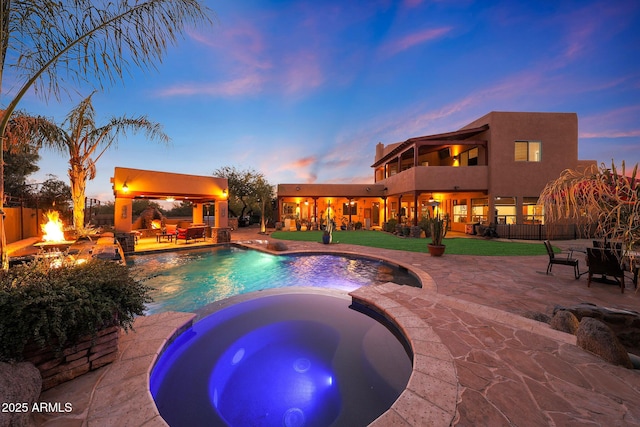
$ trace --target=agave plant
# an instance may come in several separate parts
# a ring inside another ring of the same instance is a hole
[[[545,220],[551,222],[565,220],[576,221],[584,235],[588,235],[587,229],[595,225],[595,237],[607,241],[622,242],[623,256],[630,256],[630,251],[640,243],[640,186],[637,175],[639,165],[636,164],[631,173],[627,175],[624,162],[619,172],[612,161],[612,168],[606,168],[603,163],[600,167],[593,165],[581,171],[568,169],[563,172],[558,179],[547,184],[540,196],[539,202],[544,208]]]

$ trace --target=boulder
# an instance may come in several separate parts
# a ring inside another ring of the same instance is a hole
[[[640,313],[635,311],[627,310],[612,309],[595,305],[590,303],[583,303],[568,307],[556,306],[554,309],[554,314],[561,310],[566,310],[572,312],[577,318],[579,322],[585,317],[595,318],[600,320],[612,329],[620,342],[626,349],[630,353],[640,356]]]
[[[2,403],[9,405],[21,405],[18,407],[8,407],[4,410],[0,411],[0,426],[5,426],[20,427],[33,425],[31,414],[31,408],[34,403],[38,401],[40,395],[42,384],[42,379],[39,371],[33,364],[28,362],[15,363],[8,363],[0,362],[0,394]]]
[[[267,250],[275,251],[279,252],[280,251],[284,251],[288,250],[288,247],[283,242],[277,241],[275,242],[269,242],[267,245]]]
[[[589,317],[583,317],[579,324],[576,334],[578,346],[597,355],[603,359],[613,364],[622,366],[633,370],[633,365],[626,350],[619,341],[614,332],[604,323],[597,319]]]
[[[571,312],[566,310],[560,310],[555,313],[549,324],[551,328],[557,330],[575,335],[579,325],[579,321],[575,315]]]
[[[527,311],[523,313],[522,312],[522,316],[529,319],[544,323],[550,323],[551,318],[546,314],[538,312],[532,311]]]

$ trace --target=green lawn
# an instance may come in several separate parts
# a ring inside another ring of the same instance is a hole
[[[492,240],[465,238],[445,238],[443,242],[446,246],[446,254],[500,256],[527,255],[545,255],[546,251],[542,242],[538,243],[503,242]],[[404,238],[380,231],[358,230],[360,231],[337,231],[333,233],[333,243],[345,243],[371,247],[419,252],[427,252],[427,245],[432,240],[426,239]],[[322,231],[276,231],[270,235],[274,238],[284,240],[321,242]]]

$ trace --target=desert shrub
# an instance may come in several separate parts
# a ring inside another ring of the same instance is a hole
[[[128,267],[108,261],[96,260],[78,265],[61,265],[53,268],[49,260],[38,260],[31,263],[16,267],[0,273],[0,361],[20,360],[26,343],[34,343],[41,347],[50,346],[57,350],[73,345],[82,337],[95,334],[105,327],[117,325],[126,330],[130,329],[136,316],[144,314],[145,303],[152,301],[148,294],[150,288],[130,275]]]
[[[424,233],[426,238],[430,237],[431,233],[430,222],[431,224],[431,218],[429,215],[426,215],[422,216],[418,224],[418,225]]]
[[[390,233],[396,232],[395,231],[397,223],[397,220],[392,218],[393,219],[389,219],[385,224],[385,231],[386,231]]]

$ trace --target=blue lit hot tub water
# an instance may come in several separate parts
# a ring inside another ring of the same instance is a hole
[[[288,427],[317,426],[364,426],[385,412],[404,390],[412,370],[411,358],[400,340],[383,324],[349,307],[351,300],[345,297],[313,294],[283,294],[252,299],[235,304],[212,314],[197,322],[170,345],[158,360],[150,378],[151,390],[161,415],[172,427],[187,426],[284,426]]]
[[[344,294],[337,296],[337,291],[350,291],[363,286],[390,281],[419,287],[418,280],[406,271],[375,260],[328,255],[277,256],[231,246],[131,257],[128,261],[138,276],[148,278],[147,283],[156,289],[152,294],[155,302],[148,307],[149,314],[171,310],[210,313],[210,303],[231,297],[222,309],[201,319],[169,345],[156,363],[150,378],[151,390],[161,415],[172,427],[185,426],[355,426],[366,425],[385,412],[404,390],[411,372],[411,360],[405,342],[379,321],[350,307],[351,299]],[[296,293],[258,297],[258,293],[245,296],[240,295],[261,290],[296,286]],[[329,288],[310,294],[301,292],[299,287]]]

